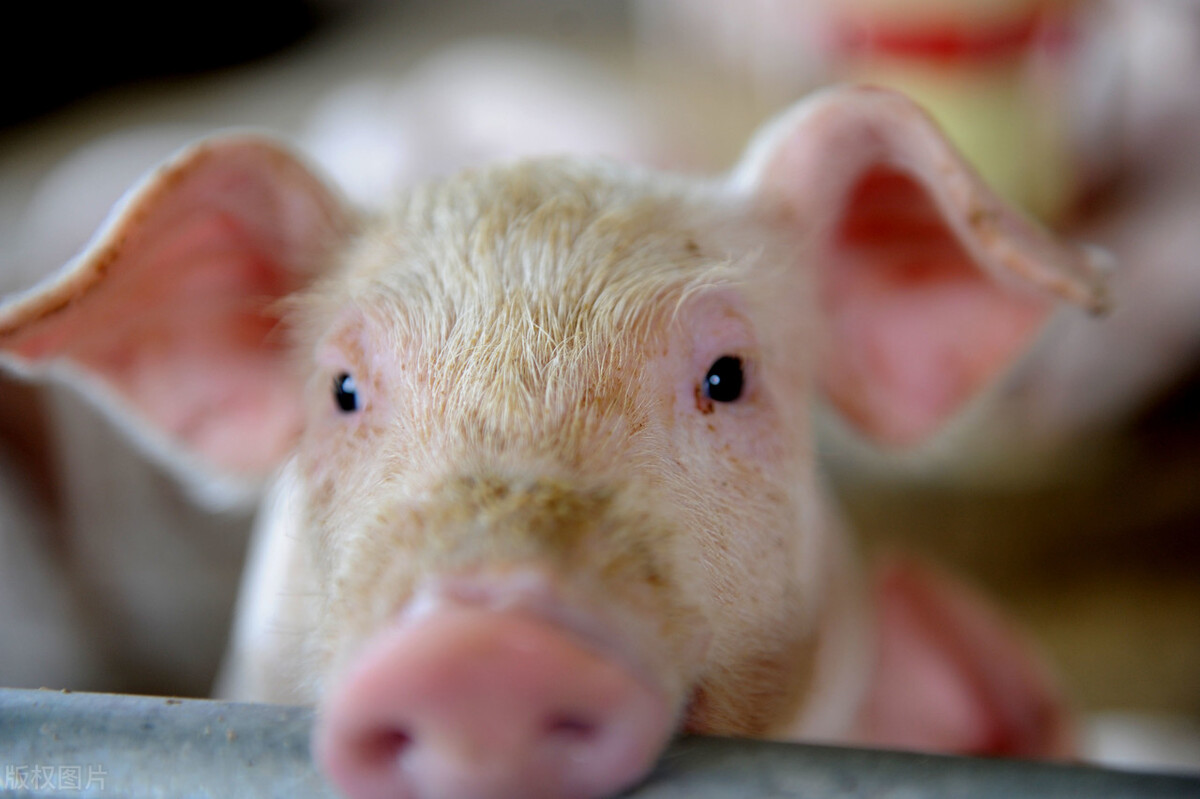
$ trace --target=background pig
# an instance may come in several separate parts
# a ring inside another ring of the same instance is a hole
[[[230,684],[240,696],[320,701],[317,755],[348,794],[435,796],[604,795],[639,778],[674,730],[846,740],[959,751],[1060,755],[1070,746],[1061,706],[1048,679],[1002,622],[963,589],[925,569],[900,564],[882,573],[867,604],[814,463],[809,401],[821,393],[864,435],[886,444],[910,444],[928,435],[1025,349],[1061,298],[1096,311],[1107,302],[1095,259],[1050,240],[991,195],[914,106],[887,92],[842,89],[803,103],[762,133],[729,179],[691,180],[587,161],[536,161],[475,171],[415,188],[383,211],[360,218],[277,144],[249,137],[218,139],[189,150],[146,180],[71,268],[0,310],[0,345],[22,370],[72,363],[64,374],[89,375],[113,414],[150,421],[149,440],[249,478],[282,468],[265,515],[231,662]]]
[[[80,622],[71,603],[72,590],[54,558],[53,520],[48,515],[54,501],[38,489],[48,484],[42,477],[48,466],[43,453],[32,445],[39,438],[36,434],[44,422],[29,391],[12,390],[0,394],[0,606],[8,611],[0,615],[0,672],[19,683],[43,679],[49,670],[55,679],[75,683],[87,672],[90,663]]]

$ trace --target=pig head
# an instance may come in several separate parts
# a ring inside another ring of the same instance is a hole
[[[834,89],[802,103],[761,132],[734,173],[722,179],[683,178],[604,163],[548,159],[487,168],[416,187],[371,214],[356,214],[281,145],[248,134],[215,138],[187,150],[135,189],[85,252],[58,276],[0,309],[0,345],[17,370],[54,369],[96,387],[115,414],[135,419],[154,448],[252,479],[275,474],[246,581],[226,685],[240,698],[318,702],[315,753],[332,780],[351,796],[601,796],[637,781],[675,731],[867,742],[950,750],[1053,754],[1065,747],[1064,713],[1049,681],[1004,624],[958,587],[918,567],[895,567],[866,592],[820,485],[809,406],[823,396],[863,435],[890,446],[924,439],[1024,350],[1062,299],[1095,311],[1106,302],[1101,278],[1089,254],[1055,242],[998,202],[913,105],[881,90]]]

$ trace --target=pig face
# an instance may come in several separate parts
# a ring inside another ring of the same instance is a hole
[[[536,613],[568,615],[586,608],[604,640],[619,626],[626,655],[663,687],[675,714],[709,669],[742,677],[723,684],[761,682],[761,689],[734,698],[714,684],[696,710],[742,732],[765,732],[795,709],[789,678],[810,645],[815,580],[806,564],[818,559],[811,488],[811,449],[803,407],[806,352],[759,343],[799,341],[807,292],[798,272],[771,269],[780,253],[730,251],[734,230],[763,242],[770,221],[742,211],[715,218],[704,202],[652,182],[562,163],[497,169],[422,189],[364,233],[337,274],[299,301],[300,326],[312,341],[305,428],[297,453],[306,536],[311,536],[322,593],[331,603],[320,624],[321,650],[335,667],[418,596],[505,590],[487,583],[514,571],[535,571],[546,584],[518,602]],[[769,297],[785,291],[798,299],[792,313],[769,313]],[[754,595],[739,597],[738,585],[756,583]]]
[[[843,546],[821,501],[807,413],[812,397],[824,395],[863,433],[892,444],[925,436],[1022,349],[1060,297],[1098,307],[1103,288],[1087,255],[1057,244],[997,203],[914,107],[890,93],[842,89],[808,101],[765,131],[729,180],[689,180],[601,164],[543,160],[482,170],[416,188],[373,217],[355,218],[297,161],[269,142],[240,136],[200,145],[150,179],[85,255],[56,280],[0,310],[0,344],[25,368],[67,359],[103,379],[109,403],[156,423],[156,440],[248,474],[284,466],[291,515],[270,536],[300,566],[282,570],[275,602],[307,596],[295,646],[268,664],[268,673],[322,704],[316,751],[336,783],[354,796],[600,796],[638,779],[675,729],[767,736],[815,731],[814,710],[845,679],[845,624],[856,624]],[[822,714],[825,735],[850,736],[873,692],[860,684]]]

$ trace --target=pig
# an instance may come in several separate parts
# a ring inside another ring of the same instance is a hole
[[[15,684],[27,684],[48,678],[74,682],[85,678],[90,664],[89,654],[81,643],[85,639],[82,621],[74,609],[66,578],[54,557],[53,521],[43,501],[36,457],[28,457],[19,461],[7,454],[33,455],[5,436],[4,423],[0,423],[0,500],[0,605],[6,612],[0,614],[0,672]],[[17,391],[0,394],[0,422],[12,419],[32,427],[27,397]]]
[[[310,113],[299,136],[304,151],[329,173],[352,201],[375,207],[390,199],[399,187],[497,159],[553,154],[594,155],[656,166],[674,167],[697,160],[697,143],[657,105],[640,96],[620,73],[588,58],[532,40],[479,37],[454,43],[421,60],[398,82],[389,76],[358,77],[325,96]]]
[[[836,87],[801,102],[756,134],[740,163],[726,177],[685,177],[599,160],[548,158],[500,164],[417,185],[370,213],[356,212],[304,161],[279,142],[249,133],[220,135],[185,150],[133,189],[83,253],[59,274],[0,308],[0,349],[14,370],[86,384],[111,415],[135,420],[151,450],[270,485],[260,513],[223,685],[232,698],[317,704],[314,755],[332,782],[349,797],[597,797],[639,781],[676,731],[1051,757],[1072,751],[1069,713],[1053,678],[1017,632],[969,590],[934,570],[900,558],[866,579],[825,489],[813,447],[812,404],[828,402],[865,438],[887,447],[925,440],[1020,356],[1052,316],[1106,307],[1105,257],[1055,240],[997,199],[914,104],[883,89]]]

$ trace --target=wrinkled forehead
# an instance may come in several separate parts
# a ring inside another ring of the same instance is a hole
[[[511,350],[514,362],[565,358],[573,354],[595,354],[627,346],[643,351],[665,335],[679,306],[693,297],[732,286],[743,280],[745,267],[714,232],[716,226],[729,224],[729,213],[714,210],[711,191],[703,185],[603,164],[588,165],[565,161],[538,161],[468,173],[416,188],[370,224],[339,271],[318,293],[328,319],[337,307],[354,306],[391,329],[401,339],[429,346],[449,344],[466,335],[476,350],[489,345]]]

